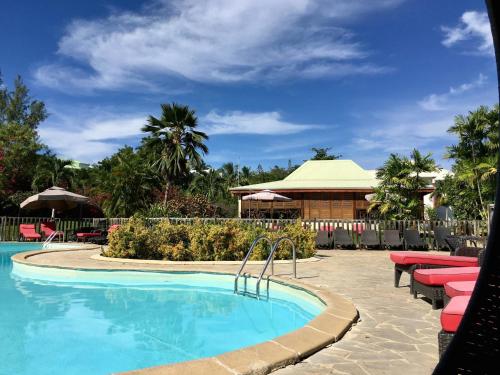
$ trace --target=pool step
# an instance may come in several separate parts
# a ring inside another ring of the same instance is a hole
[[[253,287],[256,284],[257,278],[248,273],[244,273],[240,275],[244,279],[243,285],[243,289],[240,289],[238,285],[235,288],[234,293],[239,295],[251,297],[252,298],[268,300],[269,298],[269,289],[270,275],[265,277],[266,283],[266,293],[263,295],[260,293],[253,292],[249,289],[248,284],[248,280],[253,281],[251,283]],[[255,291],[257,290],[253,288]]]
[[[273,264],[274,255],[277,250],[280,243],[286,241],[290,243],[292,247],[293,277],[296,278],[296,248],[294,243],[290,237],[280,237],[273,243],[269,237],[263,235],[258,237],[254,240],[241,264],[240,268],[235,277],[234,284],[234,293],[239,295],[239,285],[238,281],[240,277],[246,275],[243,270],[253,251],[256,246],[260,241],[264,241],[268,243],[270,249],[269,254],[262,270],[255,284],[255,294],[256,298],[260,299],[260,284],[263,279],[269,264],[271,267],[271,275],[274,275],[274,262]],[[269,294],[269,275],[267,278],[267,299]],[[248,293],[246,279],[245,281],[245,292]]]

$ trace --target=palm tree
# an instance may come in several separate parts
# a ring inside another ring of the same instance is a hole
[[[411,159],[413,172],[415,173],[417,181],[420,179],[420,175],[424,172],[434,172],[438,170],[438,168],[435,162],[432,158],[432,154],[429,153],[423,156],[422,153],[416,149],[414,149],[410,156]]]
[[[190,188],[190,193],[202,195],[207,198],[210,202],[214,202],[223,197],[226,186],[224,179],[221,175],[221,171],[210,168],[206,171],[204,171],[197,173],[192,182]]]
[[[375,196],[369,207],[369,212],[378,207],[379,212],[384,215],[388,215],[398,219],[404,217],[405,206],[407,202],[407,191],[410,183],[408,179],[411,173],[411,167],[408,159],[395,154],[391,154],[385,162],[383,166],[377,170],[376,177],[380,182],[379,186],[375,189]]]
[[[455,145],[448,147],[448,151],[445,157],[455,159],[454,169],[457,179],[464,182],[473,189],[476,193],[481,216],[486,217],[486,202],[492,199],[493,186],[495,182],[494,177],[497,171],[496,166],[496,153],[499,145],[498,134],[498,105],[491,110],[487,107],[483,106],[465,116],[461,115],[456,117],[454,125],[447,131],[458,136],[459,142]]]
[[[437,167],[430,154],[423,155],[415,148],[411,154],[411,158],[394,154],[391,154],[382,167],[377,170],[377,177],[380,181],[379,185],[375,188],[375,196],[370,205],[369,210],[378,209],[380,213],[393,219],[406,219],[418,217],[421,213],[421,207],[420,190],[425,186],[425,182],[421,177],[421,173],[437,171]]]
[[[239,174],[238,170],[239,166],[236,166],[232,162],[224,163],[220,169],[220,174],[224,182],[223,190],[220,194],[226,198],[231,199],[231,196],[229,192],[229,189],[238,185],[239,179]]]
[[[188,107],[173,103],[171,104],[161,104],[162,112],[160,119],[153,116],[149,116],[147,124],[141,129],[150,135],[145,142],[153,152],[153,165],[162,177],[165,191],[164,200],[164,205],[166,205],[171,184],[186,176],[189,172],[191,167],[197,169],[202,163],[202,154],[208,154],[208,148],[204,143],[209,137],[203,132],[196,130],[198,124],[195,112]]]
[[[101,183],[109,197],[102,205],[107,215],[112,216],[127,217],[147,207],[151,199],[151,193],[155,182],[150,170],[144,167],[141,159],[136,155],[131,147],[124,147],[115,154],[112,159],[112,166],[109,172],[100,174],[103,179]]]
[[[246,166],[241,167],[241,171],[239,177],[239,185],[246,185],[250,184],[250,181],[252,176],[252,172],[250,168]]]
[[[46,187],[55,186],[63,186],[70,189],[74,182],[75,173],[74,170],[68,167],[72,165],[72,161],[60,159],[56,157],[46,157],[37,165],[37,170],[32,182],[32,189],[36,191],[38,190],[40,186]]]

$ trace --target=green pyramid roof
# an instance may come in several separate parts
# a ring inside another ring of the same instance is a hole
[[[243,191],[248,191],[268,189],[273,190],[306,190],[323,189],[327,190],[344,189],[371,189],[378,184],[374,171],[364,169],[351,160],[325,160],[315,161],[311,160],[306,162],[284,179],[282,180],[265,183],[249,185],[231,188],[230,190],[234,192]]]

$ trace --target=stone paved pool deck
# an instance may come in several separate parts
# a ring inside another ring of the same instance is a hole
[[[297,263],[297,275],[300,282],[312,288],[318,288],[339,294],[352,301],[358,310],[360,319],[356,325],[339,341],[296,364],[288,366],[273,373],[281,375],[298,374],[345,374],[356,375],[401,374],[430,374],[438,361],[437,334],[440,328],[439,317],[440,310],[433,311],[429,303],[411,296],[408,287],[408,276],[404,273],[401,283],[402,287],[397,289],[393,287],[393,265],[389,260],[389,253],[385,251],[375,251],[321,250],[317,255],[322,261]],[[236,272],[239,266],[235,264],[213,265],[170,265],[144,264],[137,265],[123,262],[111,262],[93,259],[99,250],[73,250],[69,252],[52,252],[30,257],[30,263],[39,265],[99,269],[119,269],[207,271],[216,272]],[[289,277],[291,270],[291,264],[275,264],[275,273],[282,277]],[[255,274],[262,268],[258,265],[250,265],[247,270]]]

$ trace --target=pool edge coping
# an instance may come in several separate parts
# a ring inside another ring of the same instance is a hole
[[[180,265],[237,265],[241,264],[242,260],[236,261],[177,261],[155,260],[138,259],[124,258],[118,258],[108,257],[98,254],[94,254],[89,258],[100,261],[118,262],[123,263],[140,264],[167,265],[171,266]],[[313,257],[298,259],[295,261],[298,263],[311,263],[321,261],[321,258],[313,256]],[[252,261],[250,260],[246,263],[249,265],[264,265],[266,260],[260,261]],[[273,260],[274,264],[291,264],[293,260]]]
[[[309,285],[299,281],[277,276],[272,276],[271,280],[294,288],[298,288],[316,296],[326,305],[325,310],[299,329],[265,342],[251,346],[223,353],[216,356],[172,364],[162,365],[128,371],[121,373],[129,375],[166,375],[184,373],[195,375],[217,374],[226,375],[243,374],[248,375],[267,374],[273,371],[299,362],[318,351],[340,340],[358,320],[359,314],[353,303],[345,297],[328,291],[320,287]],[[112,266],[105,268],[78,267],[37,264],[29,261],[30,257],[46,253],[82,250],[98,250],[99,246],[89,246],[85,248],[59,249],[48,249],[36,250],[18,253],[11,257],[14,262],[36,267],[81,270],[109,271],[116,270],[124,271],[167,272],[175,272],[175,262],[167,264],[174,267],[168,270],[142,269],[129,269],[117,268]],[[211,274],[231,274],[227,272],[207,271],[201,271],[193,269],[194,272],[201,272]],[[190,272],[183,269],[176,272]],[[141,264],[134,263],[135,267]]]

